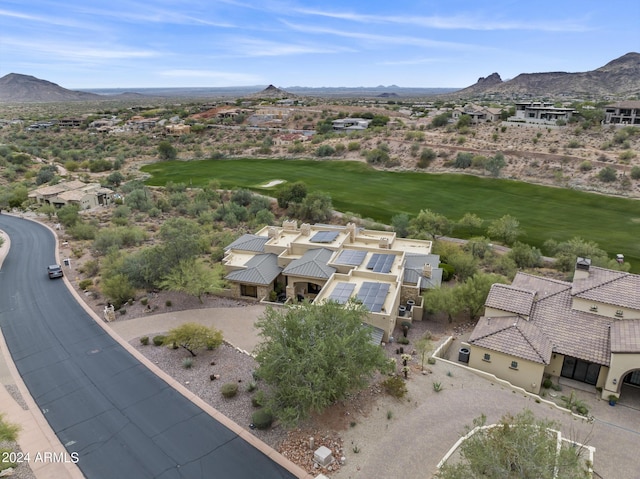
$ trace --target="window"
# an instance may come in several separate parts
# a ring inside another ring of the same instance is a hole
[[[517,371],[518,367],[518,362],[516,361],[512,361],[510,367],[512,369],[516,369]]]
[[[257,287],[253,285],[246,285],[242,284],[241,286],[240,284],[241,295],[250,297],[257,298],[258,294],[257,291]]]
[[[491,356],[489,353],[484,353],[483,360],[489,362],[490,362]]]
[[[308,293],[311,294],[319,294],[322,287],[316,284],[312,283],[308,283],[307,288]]]

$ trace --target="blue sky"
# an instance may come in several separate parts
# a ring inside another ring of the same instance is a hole
[[[156,0],[152,2],[131,0],[77,1],[3,0],[0,4],[0,77],[12,72],[31,75],[54,82],[66,88],[199,87],[254,85],[299,86],[356,86],[397,85],[407,87],[467,87],[481,77],[498,71],[504,81],[521,73],[556,71],[578,72],[594,69],[630,51],[640,51],[640,0],[473,0],[320,1],[312,0]]]

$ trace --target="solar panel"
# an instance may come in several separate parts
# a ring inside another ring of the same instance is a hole
[[[337,258],[334,263],[339,264],[355,266],[359,266],[362,262],[366,256],[366,251],[352,250],[343,250]]]
[[[370,312],[380,312],[384,303],[390,287],[389,283],[384,283],[364,282],[361,286],[358,292],[357,297]]]
[[[355,283],[340,282],[336,284],[336,285],[328,298],[328,300],[337,302],[341,304],[346,304],[355,288]]]
[[[375,272],[385,273],[385,274],[390,272],[396,255],[391,254],[387,254],[373,253],[367,265],[367,269],[371,269]]]
[[[334,241],[338,236],[340,232],[334,231],[319,231],[308,241],[315,243],[330,243]]]

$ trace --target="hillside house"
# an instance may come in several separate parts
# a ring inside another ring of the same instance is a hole
[[[62,182],[55,185],[48,185],[42,186],[30,192],[27,197],[39,204],[49,204],[58,208],[69,204],[78,206],[81,210],[94,208],[100,206],[105,206],[109,204],[113,201],[113,191],[107,188],[104,188],[98,183],[87,184],[77,180],[66,182]]]
[[[386,340],[392,335],[398,318],[421,321],[423,309],[421,291],[440,286],[442,275],[438,256],[431,254],[431,241],[399,239],[395,233],[362,229],[351,223],[344,227],[339,226],[302,224],[298,228],[297,221],[285,221],[282,227],[267,226],[255,234],[245,234],[225,248],[224,264],[227,280],[235,297],[268,301],[290,302],[307,300],[312,302],[335,301],[344,304],[351,298],[360,300],[369,311],[367,322],[380,330],[380,337]]]
[[[484,107],[479,105],[469,104],[462,107],[457,107],[452,110],[452,120],[458,120],[462,115],[467,115],[471,117],[471,124],[477,124],[487,122],[494,122],[500,120],[501,109],[497,108]]]
[[[605,115],[604,124],[625,125],[640,125],[640,101],[625,101],[610,105],[605,106]]]
[[[334,131],[359,131],[367,129],[371,121],[372,120],[361,118],[344,118],[340,119],[332,120],[332,126]]]
[[[554,107],[552,102],[519,102],[515,104],[515,116],[509,118],[509,121],[515,121],[547,125],[556,125],[559,120],[565,121],[569,121],[572,116],[575,112],[575,109],[563,107]]]
[[[640,276],[628,273],[591,266],[589,259],[578,258],[572,283],[521,273],[517,274],[511,285],[493,284],[486,301],[484,316],[480,318],[468,341],[470,367],[490,373],[534,393],[538,393],[545,376],[576,381],[602,389],[602,397],[624,394],[625,388],[640,388]]]

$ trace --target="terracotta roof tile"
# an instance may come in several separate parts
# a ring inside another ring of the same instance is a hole
[[[640,320],[619,320],[612,323],[611,328],[611,353],[640,353]]]
[[[497,284],[493,284],[488,295],[485,305],[489,307],[525,316],[529,316],[531,311],[536,292],[532,290],[519,288],[511,285]]]
[[[603,303],[640,310],[640,276],[624,272],[610,270],[592,266],[589,271],[589,275],[587,278],[574,280],[572,294],[580,298]]]

